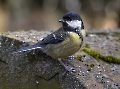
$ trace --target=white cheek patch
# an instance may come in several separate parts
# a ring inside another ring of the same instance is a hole
[[[72,21],[67,21],[67,24],[71,27],[76,28],[78,28],[76,27],[81,28],[82,23],[83,22],[78,20],[74,20]]]

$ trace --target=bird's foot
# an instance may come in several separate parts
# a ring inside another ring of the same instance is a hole
[[[77,71],[73,68],[67,68],[67,66],[63,63],[61,59],[59,58],[58,60],[60,63],[65,69],[65,72],[61,75],[64,76],[65,76],[67,72],[74,73]]]
[[[77,71],[73,68],[69,68],[71,69],[66,69],[62,74],[63,78],[67,73],[67,72],[71,73],[75,73]]]

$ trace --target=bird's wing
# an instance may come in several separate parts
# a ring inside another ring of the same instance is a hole
[[[41,41],[37,43],[34,45],[29,46],[25,47],[23,47],[13,52],[14,53],[22,52],[25,51],[38,49],[42,49],[48,44],[56,44],[63,41],[63,40],[66,38],[62,36],[63,34],[62,29],[57,30],[56,32],[54,32],[46,37]],[[61,34],[62,34],[62,35],[61,36]]]
[[[16,50],[12,52],[12,54],[25,52],[28,51],[37,49],[41,49],[42,51],[42,47],[40,46],[39,46],[38,42],[37,44],[24,47],[20,47],[22,48]]]
[[[52,33],[54,34],[51,34],[46,37],[42,40],[42,43],[47,44],[56,44],[63,41],[64,39],[63,35],[62,37],[60,33],[59,35]]]
[[[64,41],[65,37],[64,33],[65,35],[65,33],[63,29],[64,28],[59,28],[59,29],[46,37],[41,41],[44,45],[51,44],[56,44],[60,42]]]

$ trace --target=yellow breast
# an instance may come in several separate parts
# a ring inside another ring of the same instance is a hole
[[[65,58],[69,56],[74,54],[75,53],[80,49],[82,42],[82,41],[79,36],[79,35],[74,32],[67,32],[66,35],[67,35],[64,41],[57,44],[51,44],[47,45],[45,49],[46,53],[52,57],[52,58],[56,59],[61,58]]]

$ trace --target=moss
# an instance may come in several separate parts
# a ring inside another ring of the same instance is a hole
[[[90,48],[90,45],[89,44],[85,44],[85,46],[83,47]]]
[[[91,71],[94,66],[94,64],[91,64],[87,66],[87,71]]]
[[[117,88],[120,89],[120,86]]]
[[[108,40],[109,38],[107,35],[106,39]]]
[[[120,43],[120,37],[115,41],[119,41]]]
[[[90,64],[90,66],[92,69],[95,65],[94,64]]]
[[[79,61],[82,61],[82,56],[80,55],[78,55],[77,58]]]
[[[89,48],[83,48],[82,50],[86,53],[93,57],[97,60],[101,60],[100,59],[105,61],[109,63],[111,63],[120,64],[120,58],[114,57],[116,56],[110,56],[112,55],[105,56],[96,51],[92,50]]]
[[[111,35],[113,36],[120,37],[120,33],[115,33],[113,34]]]
[[[114,50],[119,51],[119,49],[117,48]]]
[[[88,68],[87,71],[91,71],[91,68]]]

